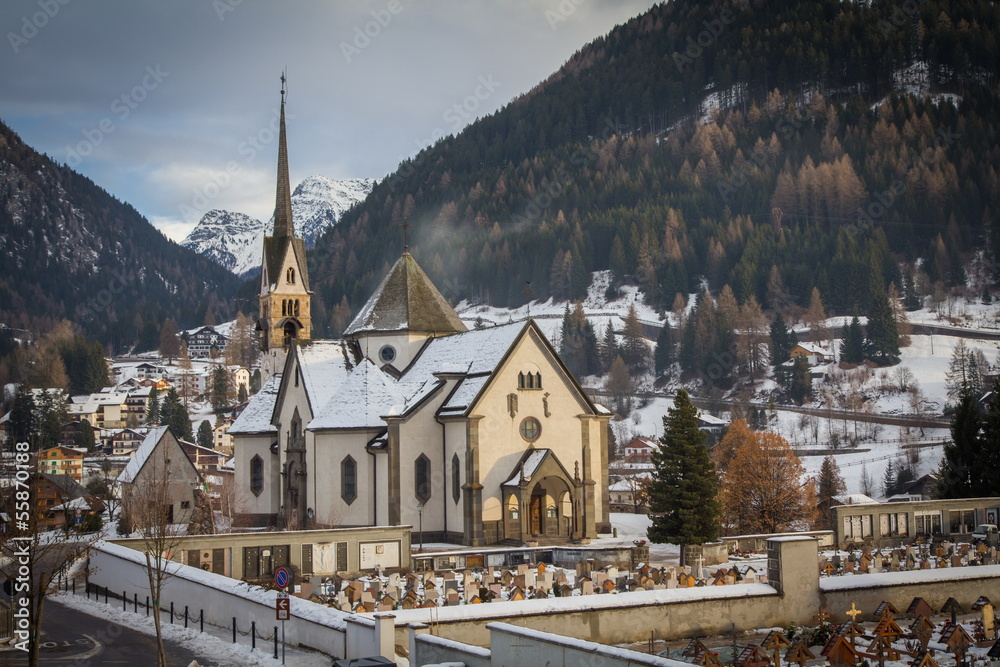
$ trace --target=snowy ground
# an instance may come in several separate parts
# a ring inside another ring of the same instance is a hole
[[[163,624],[164,639],[175,642],[203,657],[205,661],[200,664],[222,667],[269,667],[282,665],[281,659],[274,660],[271,651],[274,645],[258,640],[258,646],[263,646],[264,650],[251,650],[248,638],[241,638],[247,645],[231,643],[231,630],[206,626],[205,634],[193,629],[186,629],[179,625]],[[155,635],[153,620],[143,615],[121,610],[114,605],[110,605],[78,595],[60,593],[51,597],[56,601],[78,611],[116,623],[151,636]],[[324,654],[286,647],[286,664],[298,667],[317,667],[329,665],[332,659]]]

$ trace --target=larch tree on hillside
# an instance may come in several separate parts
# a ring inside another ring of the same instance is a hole
[[[736,534],[771,533],[796,529],[811,524],[816,510],[816,495],[813,481],[805,477],[802,464],[786,440],[777,434],[769,432],[756,432],[737,449],[720,482],[720,493],[724,525]]]
[[[720,531],[720,507],[718,497],[718,480],[705,443],[707,435],[697,428],[697,412],[685,390],[679,389],[675,398],[674,405],[663,418],[664,430],[658,450],[653,452],[654,478],[648,490],[652,523],[647,533],[651,542],[691,545],[717,541]]]
[[[172,318],[167,318],[161,326],[159,344],[159,352],[162,357],[167,358],[171,365],[180,352],[180,348],[179,329],[177,323]]]
[[[818,530],[833,529],[831,508],[835,496],[843,494],[846,490],[846,484],[840,473],[839,467],[833,455],[829,455],[823,459],[816,484],[817,490],[817,505],[816,520],[813,527]]]

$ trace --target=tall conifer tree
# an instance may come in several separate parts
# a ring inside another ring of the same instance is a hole
[[[685,390],[680,388],[674,401],[674,406],[663,419],[664,429],[659,448],[652,456],[655,469],[654,479],[649,488],[649,502],[653,519],[647,536],[652,542],[685,545],[700,544],[717,540],[720,532],[720,506],[718,498],[718,480],[705,443],[706,434],[697,428],[697,411]]]

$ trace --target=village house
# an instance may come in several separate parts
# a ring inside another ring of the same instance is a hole
[[[186,455],[200,473],[215,472],[218,468],[227,458],[224,453],[192,443],[180,439],[180,444]]]
[[[728,427],[730,423],[725,420],[704,412],[699,411],[697,417],[698,423],[697,428],[702,431],[711,435],[716,438],[720,437],[724,429]]]
[[[792,360],[799,358],[805,358],[810,367],[832,362],[833,358],[831,354],[819,345],[809,342],[798,342],[789,351],[789,355]]]
[[[228,432],[235,419],[227,418],[222,421],[213,428],[213,445],[214,449],[229,456],[233,456],[233,438]]]
[[[84,450],[61,446],[56,446],[37,452],[37,459],[38,472],[54,475],[64,475],[70,477],[79,483],[83,477],[83,462],[85,454]]]
[[[163,508],[167,522],[171,524],[186,524],[191,522],[195,506],[195,490],[203,483],[200,474],[186,454],[180,443],[166,425],[151,430],[133,456],[117,478],[123,501],[127,501],[132,494],[140,494],[139,498],[166,497]],[[163,488],[163,493],[151,493],[152,489]]]
[[[68,502],[86,495],[86,490],[80,485],[78,481],[67,475],[55,475],[38,472],[33,474],[29,482],[39,515],[39,523],[43,530],[50,530],[61,526],[65,516],[53,514],[53,509]]]
[[[72,396],[67,406],[68,413],[72,418],[86,420],[94,427],[102,429],[122,428],[126,426],[125,422],[127,393],[112,391],[103,391],[86,395]]]
[[[607,425],[612,413],[590,400],[537,325],[531,320],[470,331],[406,250],[344,332],[344,340],[312,340],[309,289],[304,242],[293,233],[283,108],[279,138],[279,172],[273,233],[264,240],[258,323],[266,382],[228,431],[234,439],[235,471],[244,521],[296,529],[329,526],[415,526],[425,541],[445,541],[473,546],[538,538],[567,541],[610,531],[608,494]]]
[[[125,428],[114,431],[109,440],[112,456],[131,456],[138,448],[148,431]]]
[[[165,379],[169,376],[169,372],[166,367],[155,365],[147,362],[143,362],[135,366],[135,376],[141,379],[149,379],[154,380]]]
[[[187,347],[189,355],[193,358],[207,358],[213,355],[213,348],[215,354],[220,354],[228,342],[228,338],[210,326],[206,326],[187,336]]]
[[[151,386],[144,386],[128,391],[125,403],[125,418],[126,424],[131,424],[140,425],[145,423],[149,397],[153,387]]]

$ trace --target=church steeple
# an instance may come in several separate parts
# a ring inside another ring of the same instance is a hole
[[[289,347],[295,340],[302,341],[311,339],[311,297],[304,239],[295,236],[291,199],[284,107],[285,103],[285,77],[282,73],[280,121],[276,194],[273,235],[264,237],[259,303],[259,315],[257,327],[261,349],[265,354],[262,367],[267,376],[280,371]]]
[[[285,118],[285,88],[286,78],[283,72],[281,76],[281,95],[277,182],[273,237],[278,238],[285,236],[294,237],[294,225],[292,215],[291,194],[288,163]]]

